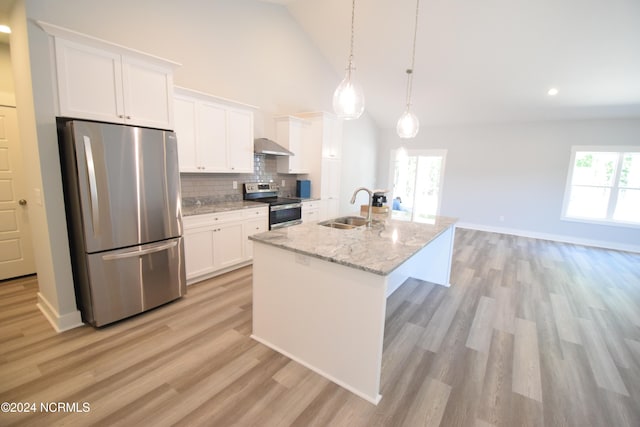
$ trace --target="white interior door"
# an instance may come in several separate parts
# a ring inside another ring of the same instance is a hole
[[[0,280],[35,273],[35,264],[33,255],[28,217],[28,206],[26,196],[26,180],[24,175],[20,144],[18,134],[17,116],[15,108],[0,106]]]

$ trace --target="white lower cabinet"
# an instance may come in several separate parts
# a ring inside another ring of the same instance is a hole
[[[221,224],[213,232],[213,259],[215,269],[221,269],[234,265],[244,261],[243,223]]]
[[[302,219],[303,223],[311,223],[318,222],[320,219],[321,205],[321,201],[304,201],[302,204]]]
[[[218,213],[183,217],[185,250],[185,262],[187,283],[191,284],[242,266],[250,263],[252,258],[252,243],[247,239],[250,235],[268,230],[268,207],[262,207]]]
[[[264,219],[253,219],[248,221],[243,224],[245,240],[246,244],[245,249],[245,257],[248,259],[252,259],[253,255],[253,242],[249,238],[251,235],[268,231],[268,220]]]

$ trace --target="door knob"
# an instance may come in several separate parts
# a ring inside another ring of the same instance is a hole
[[[18,201],[19,205],[24,206],[28,203],[27,202],[25,199],[21,199]]]

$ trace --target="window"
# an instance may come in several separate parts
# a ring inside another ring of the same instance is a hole
[[[616,225],[627,225],[640,226],[640,147],[573,147],[563,209],[563,219],[567,219]]]
[[[439,211],[446,150],[409,150],[399,149],[391,158],[391,175],[393,192],[391,204],[392,208],[392,218],[396,219],[428,223],[433,223]]]

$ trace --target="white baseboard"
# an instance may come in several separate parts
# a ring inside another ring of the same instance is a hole
[[[234,265],[221,269],[205,274],[187,279],[187,286],[191,286],[200,282],[223,274],[239,269],[252,264],[254,260],[247,260],[249,261],[244,261]]]
[[[45,317],[56,331],[57,332],[61,332],[85,325],[82,321],[80,312],[78,310],[62,315],[59,314],[40,292],[37,293],[38,301],[37,306]]]
[[[593,247],[630,252],[640,253],[640,245],[630,245],[604,241],[578,238],[570,236],[536,232],[533,231],[507,228],[496,227],[469,223],[459,222],[456,226],[460,228],[499,233],[544,240],[548,240],[557,242],[574,244]]]

